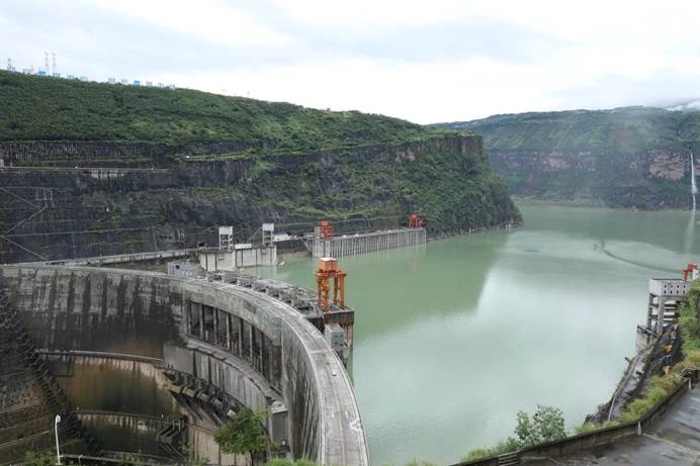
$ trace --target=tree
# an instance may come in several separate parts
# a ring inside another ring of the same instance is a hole
[[[517,413],[517,425],[514,431],[517,438],[509,437],[488,448],[484,447],[473,449],[464,457],[462,461],[472,461],[480,458],[499,455],[512,452],[541,443],[556,440],[566,437],[565,423],[562,411],[555,407],[538,405],[537,410],[531,419],[527,412],[521,411]]]
[[[266,437],[263,429],[261,423],[267,416],[267,412],[264,411],[254,412],[247,408],[243,408],[230,420],[225,424],[217,429],[214,435],[216,441],[219,445],[224,453],[230,454],[261,453],[265,451],[266,445]]]
[[[566,432],[564,419],[562,411],[558,408],[551,406],[538,405],[537,410],[533,416],[531,421],[529,415],[523,411],[517,412],[517,425],[514,431],[518,438],[518,442],[521,448],[555,440],[566,437]]]

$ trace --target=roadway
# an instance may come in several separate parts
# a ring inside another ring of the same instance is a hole
[[[674,403],[653,425],[648,431],[639,436],[627,437],[617,442],[594,448],[578,454],[525,462],[529,465],[548,465],[586,466],[590,465],[605,466],[633,465],[638,466],[681,466],[700,465],[700,389],[696,388]]]

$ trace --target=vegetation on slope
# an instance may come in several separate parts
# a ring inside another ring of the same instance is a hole
[[[308,231],[318,220],[329,219],[340,232],[404,226],[410,213],[418,213],[426,220],[428,230],[434,234],[464,232],[473,229],[502,226],[509,222],[520,223],[520,214],[510,200],[505,183],[491,171],[485,158],[479,154],[466,154],[447,148],[431,150],[412,161],[397,162],[390,152],[364,157],[349,150],[336,154],[332,159],[314,158],[292,167],[279,157],[271,157],[253,168],[250,179],[235,186],[223,186],[215,190],[202,190],[170,196],[165,213],[170,219],[214,225],[216,217],[228,219],[236,230],[241,230],[241,205],[250,205],[265,218],[274,219],[280,229],[295,232]],[[257,228],[258,221],[248,222]]]
[[[681,308],[679,326],[683,360],[673,366],[670,371],[666,374],[653,377],[649,386],[642,396],[625,407],[622,417],[623,422],[637,420],[645,414],[672,391],[681,381],[681,375],[683,371],[700,367],[700,324],[698,320],[698,316],[700,301],[700,280],[695,280],[692,285],[685,303]]]
[[[617,109],[592,111],[584,110],[496,115],[483,119],[465,122],[444,123],[435,126],[445,128],[478,132],[484,135],[488,149],[509,150],[582,151],[588,150],[627,154],[648,150],[653,148],[681,147],[685,142],[697,140],[700,136],[700,112],[681,112],[648,107],[626,107]]]
[[[254,147],[307,150],[372,142],[398,141],[435,134],[437,130],[389,117],[361,113],[356,111],[336,112],[311,109],[287,103],[268,102],[238,97],[231,97],[184,89],[177,90],[106,84],[32,76],[0,71],[0,101],[4,110],[0,113],[0,140],[110,140],[153,141],[170,144],[180,144],[196,141],[234,141]]]
[[[438,127],[467,131],[475,131],[483,135],[492,168],[504,178],[512,194],[537,199],[576,204],[645,209],[674,208],[687,208],[691,205],[689,158],[689,149],[700,153],[700,112],[685,112],[643,107],[627,107],[617,109],[593,111],[586,110],[498,115],[479,120],[442,124]]]
[[[57,190],[56,205],[24,222],[33,213],[31,203],[18,205],[14,196],[1,199],[11,213],[0,224],[13,229],[13,241],[46,257],[91,256],[216,243],[216,225],[234,225],[238,240],[246,241],[262,222],[275,222],[281,231],[308,232],[317,221],[329,219],[340,232],[403,226],[409,213],[423,215],[432,234],[454,233],[520,222],[520,215],[509,198],[505,183],[490,169],[479,139],[379,115],[315,110],[285,103],[272,103],[193,91],[101,84],[0,72],[0,149],[6,166],[38,169],[0,171],[0,181],[20,195],[34,196],[23,187],[34,186]],[[26,249],[0,244],[0,257],[5,261],[24,260]],[[87,167],[115,167],[137,169],[105,178],[87,171]],[[8,141],[30,141],[22,146],[1,144]],[[55,140],[55,144],[31,143]],[[71,232],[70,237],[57,232]]]

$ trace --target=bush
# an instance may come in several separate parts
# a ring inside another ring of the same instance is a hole
[[[319,466],[318,464],[306,459],[291,460],[280,458],[275,458],[265,463],[265,466]]]
[[[518,437],[518,442],[521,447],[526,447],[566,437],[565,423],[562,411],[557,407],[538,405],[537,410],[530,421],[528,414],[523,411],[518,412],[517,416],[518,422],[515,432]]]
[[[514,432],[518,438],[509,437],[496,443],[493,447],[481,447],[470,451],[463,457],[462,461],[472,461],[481,458],[503,454],[515,451],[519,449],[566,437],[565,423],[562,411],[558,408],[550,406],[538,405],[537,410],[531,420],[528,414],[523,411],[517,412],[517,425]]]
[[[266,437],[262,427],[261,423],[267,416],[267,412],[254,412],[246,408],[242,408],[234,417],[225,424],[217,429],[214,435],[216,441],[219,445],[224,453],[231,454],[260,453],[265,451],[266,445]]]

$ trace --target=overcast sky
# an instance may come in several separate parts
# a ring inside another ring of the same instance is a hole
[[[56,51],[58,72],[105,80],[109,77],[159,81],[213,92],[291,102],[312,107],[381,113],[421,123],[475,119],[496,113],[661,104],[700,97],[700,2],[538,1],[358,0],[339,2],[328,0],[264,0],[243,2],[228,0],[0,0],[0,58],[12,57],[16,68],[44,66],[44,51]]]

